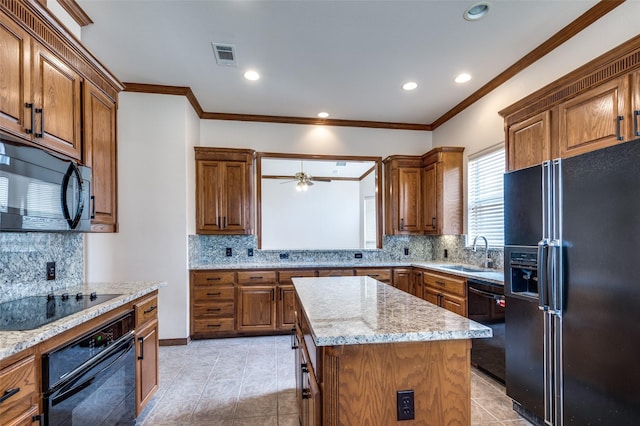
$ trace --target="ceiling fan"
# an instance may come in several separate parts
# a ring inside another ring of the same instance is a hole
[[[283,182],[284,183],[297,182],[296,187],[296,191],[307,191],[310,186],[314,185],[314,181],[319,182],[331,182],[331,179],[323,177],[314,177],[307,173],[303,169],[303,163],[301,160],[301,171],[296,173],[292,178],[294,179]]]

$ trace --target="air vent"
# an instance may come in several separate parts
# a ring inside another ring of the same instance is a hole
[[[217,64],[227,66],[237,66],[236,60],[235,49],[233,45],[220,44],[216,43],[212,43],[213,48]]]

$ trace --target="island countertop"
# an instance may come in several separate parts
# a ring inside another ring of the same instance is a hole
[[[146,295],[166,285],[165,281],[142,281],[138,282],[102,283],[85,284],[77,287],[64,289],[68,293],[73,294],[80,292],[86,294],[93,292],[101,294],[118,294],[118,296],[103,303],[65,317],[33,330],[15,331],[0,331],[0,360],[26,349],[81,324]]]
[[[382,343],[450,340],[491,337],[493,332],[490,328],[448,311],[424,300],[368,277],[356,276],[348,277],[294,278],[293,283],[304,312],[308,320],[313,338],[317,346],[325,346]]]

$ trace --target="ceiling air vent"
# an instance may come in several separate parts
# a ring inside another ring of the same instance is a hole
[[[216,43],[212,43],[213,48],[217,64],[219,65],[232,66],[237,66],[236,60],[235,49],[233,45],[220,44]]]

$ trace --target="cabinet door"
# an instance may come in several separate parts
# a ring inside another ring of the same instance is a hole
[[[240,286],[238,289],[238,331],[245,331],[275,330],[276,326],[275,309],[275,293],[276,289],[275,286]]]
[[[412,272],[410,268],[397,268],[393,270],[393,286],[399,289],[408,293],[411,293],[411,288]]]
[[[311,426],[322,426],[321,419],[321,398],[320,389],[312,369],[309,369],[309,374],[306,375],[306,397],[308,401],[306,418],[307,422],[306,425]]]
[[[423,290],[423,294],[422,298],[427,301],[435,305],[440,306],[441,306],[441,300],[442,294],[441,296],[440,292],[436,291],[430,287],[425,286]]]
[[[156,392],[159,386],[158,363],[158,321],[154,320],[136,333],[136,353],[137,357],[136,372],[136,415],[139,415],[146,405]]]
[[[399,168],[398,173],[398,181],[399,185],[398,190],[398,221],[397,228],[400,234],[420,234],[422,230],[421,215],[421,204],[420,200],[421,194],[421,168]]]
[[[32,75],[34,92],[34,109],[36,117],[35,142],[76,159],[81,160],[81,77],[46,48],[35,41],[33,47],[33,71]]]
[[[636,72],[631,75],[632,82],[631,84],[632,106],[632,123],[631,138],[634,139],[640,137],[640,72]]]
[[[224,207],[223,214],[223,229],[238,234],[246,234],[250,233],[248,221],[249,192],[248,188],[246,164],[242,162],[222,162],[224,189],[221,193]]]
[[[621,142],[630,140],[631,121],[629,92],[629,78],[626,76],[597,87],[559,105],[559,155],[564,158],[607,147]]]
[[[84,88],[84,100],[83,151],[84,163],[92,168],[92,207],[94,213],[92,219],[92,232],[115,232],[117,228],[117,185],[116,136],[116,103],[91,84],[85,81]]]
[[[196,196],[197,200],[196,211],[196,227],[198,233],[215,233],[222,230],[222,216],[224,215],[221,203],[220,191],[222,190],[221,175],[221,163],[216,161],[196,161]]]
[[[412,294],[417,297],[423,298],[423,272],[420,270],[416,271],[413,271],[412,278],[411,294]]]
[[[0,79],[0,128],[7,131],[23,137],[28,137],[26,132],[32,130],[31,123],[26,121],[31,119],[33,111],[29,112],[25,104],[31,102],[30,83],[30,38],[19,26],[8,19],[3,19],[0,23],[0,62],[1,66]]]
[[[463,298],[444,293],[441,299],[441,307],[459,315],[467,317],[467,305],[466,298]]]
[[[296,303],[295,288],[291,285],[287,285],[283,286],[278,286],[278,304],[277,308],[278,320],[278,329],[285,330],[290,330],[295,325],[296,319],[295,311]]]
[[[548,110],[535,116],[521,122],[509,126],[507,144],[506,148],[507,152],[508,170],[516,170],[539,164],[546,160],[550,160],[552,156],[551,151],[551,131],[550,114]]]
[[[437,206],[438,194],[437,167],[437,163],[434,163],[423,168],[423,190],[422,194],[423,206],[423,219],[425,232],[429,234],[438,234],[438,210]]]
[[[32,406],[31,408],[12,420],[7,419],[9,423],[3,423],[4,426],[29,426],[40,425],[40,418],[38,415],[38,406]]]

